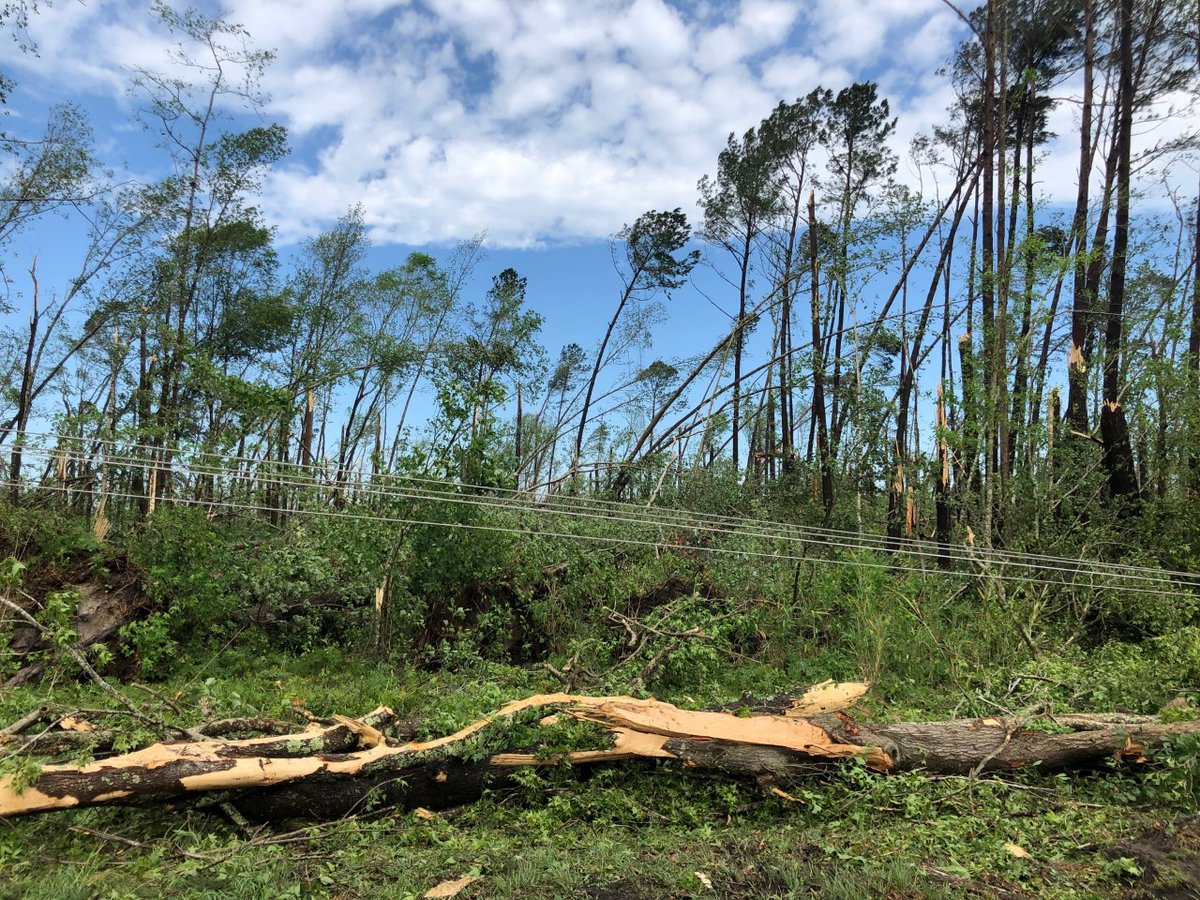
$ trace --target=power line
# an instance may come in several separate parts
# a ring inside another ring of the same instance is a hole
[[[638,524],[690,530],[728,537],[746,537],[830,547],[836,549],[887,550],[873,543],[843,539],[834,540],[822,535],[809,535],[796,525],[777,525],[773,531],[754,527],[755,520],[730,520],[721,524],[698,522],[679,513],[664,517],[653,515],[644,507],[626,507],[633,513],[622,515],[613,510],[597,511],[576,509],[566,505],[552,505],[535,502],[448,493],[422,488],[355,485],[355,495],[388,501],[407,500],[454,504],[505,511],[556,513],[574,518],[595,520],[611,523]],[[269,487],[311,489],[313,483],[278,474],[252,476],[228,473],[228,470],[189,464],[188,471],[194,475],[229,478],[248,481],[259,480],[267,481]],[[1107,574],[1111,577],[1146,580],[1167,584],[1173,583],[1154,569],[1144,576],[1121,571],[1102,573],[1078,562],[1065,568],[1078,574]],[[110,457],[109,464],[144,466],[159,465],[149,457]],[[1002,564],[1032,570],[1044,570],[1059,575],[1065,567],[1061,565],[1051,566],[1022,561]],[[948,557],[961,562],[978,563],[982,561],[971,555],[970,548],[955,548]],[[937,558],[940,554],[918,546],[901,548],[908,555],[923,558]],[[59,451],[46,458],[63,460],[80,458],[74,454]],[[443,488],[451,483],[441,482]]]
[[[433,501],[490,507],[496,509],[532,509],[539,512],[554,511],[577,517],[675,527],[733,536],[757,537],[765,539],[780,538],[781,534],[750,526],[763,524],[754,520],[728,519],[716,526],[697,522],[685,513],[671,513],[664,517],[649,514],[646,507],[621,504],[622,510],[607,509],[602,513],[582,511],[570,506],[523,502],[518,504],[484,497],[470,497],[414,488],[359,485],[354,488],[359,495],[394,501],[398,499]],[[1074,560],[1048,565],[1033,557],[1013,560],[997,559],[996,564],[1059,573],[1064,569],[1080,574],[1105,575],[1117,578],[1135,578],[1173,585],[1169,573],[1159,570],[1108,564],[1096,565],[1086,561]],[[850,535],[849,541],[843,535],[831,540],[828,536],[806,532],[802,527],[783,523],[772,523],[776,529],[795,533],[791,539],[795,542],[832,546],[841,549],[884,549],[873,536]],[[194,474],[251,481],[269,479],[274,486],[312,489],[315,485],[279,474],[268,475],[245,475],[191,463],[188,469]],[[901,547],[909,555],[928,558],[938,556],[942,550],[936,543],[915,541]],[[988,562],[985,554],[978,554],[971,548],[952,548],[951,559],[978,564]],[[159,467],[160,462],[146,457],[110,456],[110,464]],[[73,452],[36,450],[34,454],[62,460],[81,458]],[[443,488],[457,484],[421,479]],[[1194,578],[1190,573],[1177,573],[1185,579]]]
[[[352,487],[360,495],[385,499],[427,499],[510,508],[498,503],[447,496],[444,489],[474,490],[521,500],[522,509],[531,504],[539,510],[550,509],[578,516],[639,522],[726,534],[740,534],[770,538],[780,536],[765,529],[792,533],[798,541],[841,548],[874,549],[889,552],[900,549],[909,555],[981,564],[1010,565],[1033,570],[1070,571],[1175,584],[1182,581],[1189,586],[1200,586],[1200,574],[1150,567],[1006,550],[943,544],[923,539],[889,537],[747,517],[735,517],[656,507],[617,501],[555,495],[536,497],[519,490],[420,477],[383,475],[376,478],[441,488],[431,494],[421,494],[421,488],[374,484],[330,483],[327,487],[338,491]],[[282,487],[312,489],[320,486],[284,472],[308,472],[328,478],[328,469],[316,464],[284,463],[274,460],[205,451],[187,451],[138,443],[124,445],[112,440],[96,439],[86,443],[146,450],[151,453],[169,453],[176,458],[173,465],[188,457],[210,458],[222,463],[233,461],[269,469],[268,474],[256,476]],[[104,464],[130,465],[164,469],[166,463],[160,458],[119,454],[110,456]],[[223,467],[187,461],[187,469],[196,474],[254,480],[255,475],[234,473]],[[61,457],[65,451],[29,447],[36,455]],[[38,433],[39,437],[82,443],[80,438]],[[81,451],[66,451],[68,458],[85,459]],[[580,507],[598,512],[581,512]]]
[[[1034,580],[1043,585],[1070,587],[1097,587],[1064,580],[1023,578],[1019,576],[985,571],[964,571],[948,572],[870,560],[830,557],[810,557],[802,555],[737,548],[655,541],[632,538],[475,523],[450,522],[402,516],[368,514],[326,509],[316,510],[302,508],[289,511],[295,514],[389,524],[406,525],[512,534],[520,536],[550,537],[616,545],[662,548],[764,559],[780,562],[810,562],[924,575],[935,574],[952,577],[957,576],[979,580],[999,580],[1022,583]],[[260,504],[240,503],[227,500],[202,500],[191,498],[173,498],[170,502],[176,505],[260,512],[271,512],[273,508]],[[1175,596],[1174,592],[1128,586],[1113,589],[1129,593],[1162,596]],[[149,494],[133,492],[110,492],[106,496],[137,500],[149,500]],[[32,490],[67,493],[73,489],[59,485],[38,485]],[[0,481],[0,485],[12,485],[11,481]]]
[[[494,497],[445,493],[445,487],[462,488],[455,483],[418,479],[439,485],[442,489],[357,486],[355,493],[387,501],[403,500],[457,505],[489,510],[557,515],[572,519],[690,530],[730,538],[745,538],[815,546],[835,550],[879,550],[877,545],[860,541],[833,540],[823,535],[790,534],[796,527],[784,523],[781,534],[754,527],[756,520],[726,518],[722,525],[687,520],[677,512],[665,517],[648,514],[647,507],[619,504],[622,513],[632,509],[637,515],[617,515],[615,510],[598,511]],[[1169,595],[1182,587],[1160,570],[1143,570],[1146,574],[1095,568],[1079,560],[1068,566],[1048,566],[1022,560],[999,563],[1023,569],[1046,572],[1053,576],[1035,579],[1043,584],[1079,587],[1077,582],[1063,579],[1064,574],[1104,579],[1119,578],[1138,582],[1114,587],[1130,592]],[[392,515],[346,513],[339,511],[300,508],[287,511],[400,524],[440,525],[503,531],[503,527],[442,523]],[[176,497],[173,502],[195,505],[272,512],[284,511],[264,504]],[[670,546],[701,551],[740,553],[777,559],[801,560],[807,557],[672,542]],[[986,572],[987,559],[973,556],[969,547],[953,558],[985,567],[985,571],[969,574],[1020,582],[1030,580],[1008,572]],[[226,470],[192,464],[188,470],[193,474],[249,481],[266,480],[267,475],[233,474]],[[160,466],[161,462],[146,457],[110,456],[101,466]],[[313,490],[313,483],[278,474],[269,476],[271,487]],[[79,453],[30,447],[31,455],[52,460],[81,459]],[[88,494],[148,500],[150,495],[89,488]],[[907,556],[928,557],[937,555],[904,545],[897,549]],[[927,572],[931,570],[874,562],[870,567]],[[37,488],[70,492],[73,487],[50,485]],[[663,546],[663,541],[629,541],[644,546]],[[572,537],[575,533],[539,532],[549,536]],[[1175,588],[1173,592],[1145,586],[1149,584]],[[582,539],[606,540],[598,536],[587,536]],[[516,533],[526,533],[529,529],[511,529]],[[1179,573],[1188,578],[1195,578],[1189,573]]]

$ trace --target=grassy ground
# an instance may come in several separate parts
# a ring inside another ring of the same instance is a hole
[[[330,825],[281,824],[247,831],[214,810],[89,810],[0,823],[0,897],[416,897],[448,878],[478,876],[461,897],[950,897],[1012,894],[1047,897],[1193,896],[1200,833],[1191,822],[1179,770],[1163,769],[1156,776],[1111,770],[1073,776],[1024,775],[1012,780],[878,776],[856,767],[794,787],[791,800],[767,794],[758,785],[695,777],[668,766],[636,765],[591,771],[530,773],[520,792],[434,815],[381,811]],[[153,688],[186,709],[218,716],[261,714],[287,717],[296,702],[317,714],[362,713],[381,703],[423,718],[428,732],[444,732],[527,692],[553,687],[541,670],[484,663],[435,676],[323,651],[291,658],[228,653],[182,670]],[[0,702],[0,722],[48,701],[65,710],[99,704],[95,691],[64,678],[48,686],[12,692]],[[871,714],[885,718],[903,711],[876,704]]]
[[[296,705],[319,716],[363,714],[382,704],[416,720],[426,736],[446,734],[520,696],[563,687],[543,663],[581,675],[579,692],[609,694],[639,690],[690,708],[798,689],[827,678],[874,682],[856,715],[878,721],[1111,710],[1193,717],[1200,686],[1200,614],[1191,595],[1139,595],[893,571],[884,559],[841,554],[838,566],[775,557],[769,538],[729,537],[725,554],[702,555],[659,547],[614,549],[486,530],[453,544],[441,529],[412,530],[397,558],[376,530],[320,521],[277,533],[257,523],[213,522],[184,510],[163,510],[122,545],[96,545],[88,522],[0,507],[0,554],[26,561],[0,570],[0,583],[24,590],[60,646],[76,642],[70,619],[80,589],[135,587],[146,608],[119,640],[87,652],[151,714],[187,726],[211,718],[263,715],[299,722]],[[1200,897],[1200,740],[1180,741],[1137,770],[1109,767],[1065,777],[1025,770],[1005,780],[875,775],[854,764],[792,787],[786,799],[753,784],[690,774],[668,765],[643,763],[588,771],[525,771],[519,791],[433,815],[379,810],[334,824],[276,823],[264,829],[233,822],[218,809],[81,810],[0,823],[0,897],[419,897],[446,879],[475,876],[460,897]],[[48,703],[58,714],[113,705],[61,653],[40,683],[0,694],[0,725]],[[398,573],[390,614],[392,662],[345,647],[363,647],[384,563]],[[131,749],[155,739],[144,723],[111,718]],[[0,677],[20,665],[0,636]],[[0,746],[0,772],[19,763]]]

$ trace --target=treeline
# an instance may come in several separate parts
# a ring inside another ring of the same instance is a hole
[[[699,179],[696,227],[682,210],[645,212],[614,236],[613,313],[602,336],[547,352],[522,274],[507,268],[474,296],[483,238],[467,241],[440,259],[418,252],[387,270],[368,267],[367,210],[356,209],[282,261],[256,201],[266,174],[288,154],[286,130],[275,124],[242,129],[236,109],[258,109],[257,81],[270,60],[238,26],[192,13],[158,12],[188,50],[187,78],[141,70],[134,81],[141,123],[160,138],[162,181],[120,185],[104,173],[85,116],[71,103],[55,108],[41,140],[1,139],[8,175],[0,197],[0,247],[57,211],[80,216],[90,234],[76,274],[64,284],[44,286],[35,259],[4,258],[3,280],[25,296],[0,346],[8,488],[14,500],[38,486],[64,491],[94,514],[97,503],[138,517],[166,498],[213,501],[241,484],[245,502],[282,516],[301,477],[341,504],[374,478],[417,474],[477,486],[648,499],[717,475],[744,490],[790,496],[824,522],[886,527],[888,535],[1008,546],[1048,528],[1134,517],[1149,503],[1180,510],[1200,485],[1200,206],[1176,192],[1169,174],[1196,157],[1197,137],[1186,116],[1200,89],[1200,7],[1192,0],[992,0],[961,16],[969,35],[945,69],[957,101],[900,159],[893,146],[897,121],[875,84],[862,82],[780,103],[755,127],[730,137],[711,174]],[[698,266],[713,267],[732,313],[729,330],[688,357],[639,364],[658,297],[687,291]],[[1072,209],[1048,203],[1039,194],[1052,123],[1067,109],[1078,122],[1078,189]],[[61,446],[27,456],[40,430],[59,434]],[[1175,136],[1147,144],[1145,131],[1166,122]]]

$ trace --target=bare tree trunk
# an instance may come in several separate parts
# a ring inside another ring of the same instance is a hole
[[[1133,83],[1133,0],[1122,0],[1120,8],[1120,77],[1117,143],[1117,192],[1112,265],[1110,275],[1108,314],[1106,323],[1103,398],[1100,425],[1104,446],[1103,461],[1109,477],[1110,490],[1114,498],[1132,500],[1140,496],[1128,424],[1120,397],[1120,365],[1123,340],[1123,318],[1130,221],[1130,201]]]
[[[1095,37],[1094,0],[1084,0],[1085,16],[1084,80],[1081,113],[1078,191],[1072,226],[1075,254],[1071,324],[1071,342],[1068,357],[1068,406],[1066,416],[1068,427],[1082,434],[1088,433],[1087,372],[1090,353],[1091,308],[1094,302],[1087,289],[1088,262],[1083,251],[1086,245],[1090,177],[1093,157],[1092,136]]]
[[[969,252],[966,307],[967,325],[965,332],[958,340],[960,363],[963,449],[959,458],[959,471],[955,480],[962,493],[978,493],[981,487],[979,460],[979,410],[976,363],[974,345],[976,282],[975,275],[978,257],[980,222],[980,192],[976,191],[974,195],[975,207],[972,219],[972,232]]]
[[[34,376],[34,355],[40,321],[39,288],[35,260],[29,271],[32,282],[32,298],[27,341],[16,415],[16,434],[11,453],[10,464],[11,498],[14,505],[19,501],[23,450],[26,437],[25,433],[30,415],[31,393]]]
[[[1024,187],[1025,229],[1026,248],[1021,306],[1021,329],[1015,346],[1016,356],[1011,405],[1008,451],[1011,466],[1016,467],[1022,449],[1021,436],[1028,428],[1030,416],[1028,405],[1030,362],[1032,354],[1032,314],[1034,287],[1033,239],[1035,232],[1035,214],[1033,192],[1033,174],[1035,133],[1030,123],[1025,148]],[[1030,87],[1027,104],[1032,106],[1034,90]],[[1015,213],[1019,205],[1015,191],[1012,206]],[[1018,142],[1014,147],[1014,161],[1018,158],[1020,147]],[[1030,460],[1025,458],[1024,462],[1028,467]]]
[[[612,318],[609,323],[597,353],[589,379],[575,439],[572,462],[572,483],[577,492],[579,484],[578,474],[586,426],[597,379],[602,366],[604,354],[623,310],[633,293],[639,273],[633,273]]]
[[[984,38],[985,70],[983,84],[983,193],[981,209],[982,257],[981,300],[983,335],[983,382],[986,401],[983,405],[984,475],[983,544],[990,547],[994,494],[996,459],[994,447],[995,433],[994,429],[996,392],[997,336],[995,303],[996,291],[996,264],[994,244],[996,233],[995,194],[996,115],[995,110],[996,72],[996,0],[988,0]]]
[[[1191,324],[1189,340],[1189,380],[1193,402],[1200,396],[1200,191],[1197,193],[1192,266],[1192,297]],[[1200,429],[1194,429],[1190,445],[1188,462],[1190,486],[1193,492],[1200,493],[1200,456],[1197,451],[1197,447],[1200,442]],[[1197,64],[1200,65],[1200,32],[1197,36],[1196,53]],[[1200,0],[1197,0],[1197,18],[1200,19]],[[1197,415],[1197,411],[1193,409],[1193,416]]]
[[[733,469],[735,477],[739,470],[740,460],[739,447],[741,416],[741,376],[744,351],[746,319],[747,296],[752,234],[751,230],[747,228],[740,268],[739,299],[739,308],[734,349],[734,380],[732,414],[732,449]]]
[[[943,244],[926,296],[919,321],[911,341],[911,350],[906,347],[897,394],[897,410],[896,439],[894,447],[895,476],[889,498],[887,526],[890,547],[896,548],[907,518],[908,512],[904,489],[904,470],[907,460],[903,436],[907,431],[917,372],[921,365],[921,348],[931,317],[940,282],[950,276],[947,270],[955,239],[970,196],[964,194],[956,208],[947,239]],[[939,426],[944,426],[944,410],[941,385],[939,388]],[[944,449],[945,435],[939,436],[939,454]],[[950,472],[946,469],[945,480],[948,486]]]
[[[813,370],[812,414],[817,436],[817,453],[821,484],[821,500],[828,521],[835,505],[832,463],[829,442],[828,420],[826,414],[824,376],[824,358],[821,338],[819,292],[819,255],[817,222],[815,210],[815,194],[810,192],[808,203],[808,212],[811,286],[810,297]]]
[[[997,177],[996,254],[996,296],[994,384],[993,413],[996,423],[997,471],[998,475],[994,514],[996,535],[1002,535],[1005,522],[1012,465],[1009,449],[1010,423],[1008,405],[1008,348],[1007,305],[1010,282],[1010,258],[1007,252],[1005,211],[1007,202],[1006,169],[1006,143],[1008,127],[1008,2],[996,2],[1000,27],[995,38],[989,37],[989,42],[995,44],[994,55],[998,56],[999,71],[994,88],[999,93],[999,108],[993,132],[996,144]]]
[[[522,420],[523,416],[522,385],[518,382],[516,389],[516,418],[514,444],[515,461],[514,468],[514,487],[520,489],[519,476],[522,466]]]
[[[938,460],[938,474],[935,484],[935,536],[938,546],[938,566],[942,569],[949,569],[951,565],[949,546],[951,523],[949,499],[950,489],[951,468],[947,434],[949,429],[946,407],[944,387],[945,378],[938,384],[936,415]]]

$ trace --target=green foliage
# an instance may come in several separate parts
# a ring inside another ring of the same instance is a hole
[[[670,211],[648,211],[637,218],[632,225],[627,225],[616,237],[624,245],[631,292],[651,293],[662,290],[669,291],[681,286],[700,259],[699,251],[682,252],[692,234],[685,214],[678,208]]]
[[[1200,738],[1193,734],[1179,736],[1169,740],[1153,754],[1155,767],[1136,783],[1136,801],[1163,808],[1185,810],[1193,813],[1200,809]]]
[[[34,568],[38,574],[52,577],[63,577],[74,567],[87,564],[91,555],[101,549],[92,532],[89,522],[83,517],[22,506],[15,506],[0,500],[0,556],[8,556]]]
[[[78,634],[72,626],[73,617],[78,607],[80,598],[77,591],[53,591],[45,597],[36,619],[44,626],[53,646],[59,648],[72,647],[78,639]]]
[[[149,643],[168,634],[176,636],[187,635],[202,643],[228,637],[238,628],[237,614],[244,604],[234,590],[246,558],[234,543],[239,539],[248,542],[249,535],[222,527],[196,508],[167,507],[156,511],[130,548],[131,559],[145,570],[144,590],[161,610],[157,616],[131,627],[130,638],[149,650]],[[173,640],[169,638],[156,655],[156,661],[170,658],[174,654]]]
[[[176,659],[179,649],[179,644],[175,637],[181,634],[182,629],[174,625],[170,614],[155,612],[144,619],[126,624],[120,630],[120,636],[127,650],[135,654],[142,669],[148,673],[158,673],[166,670],[172,661]]]

